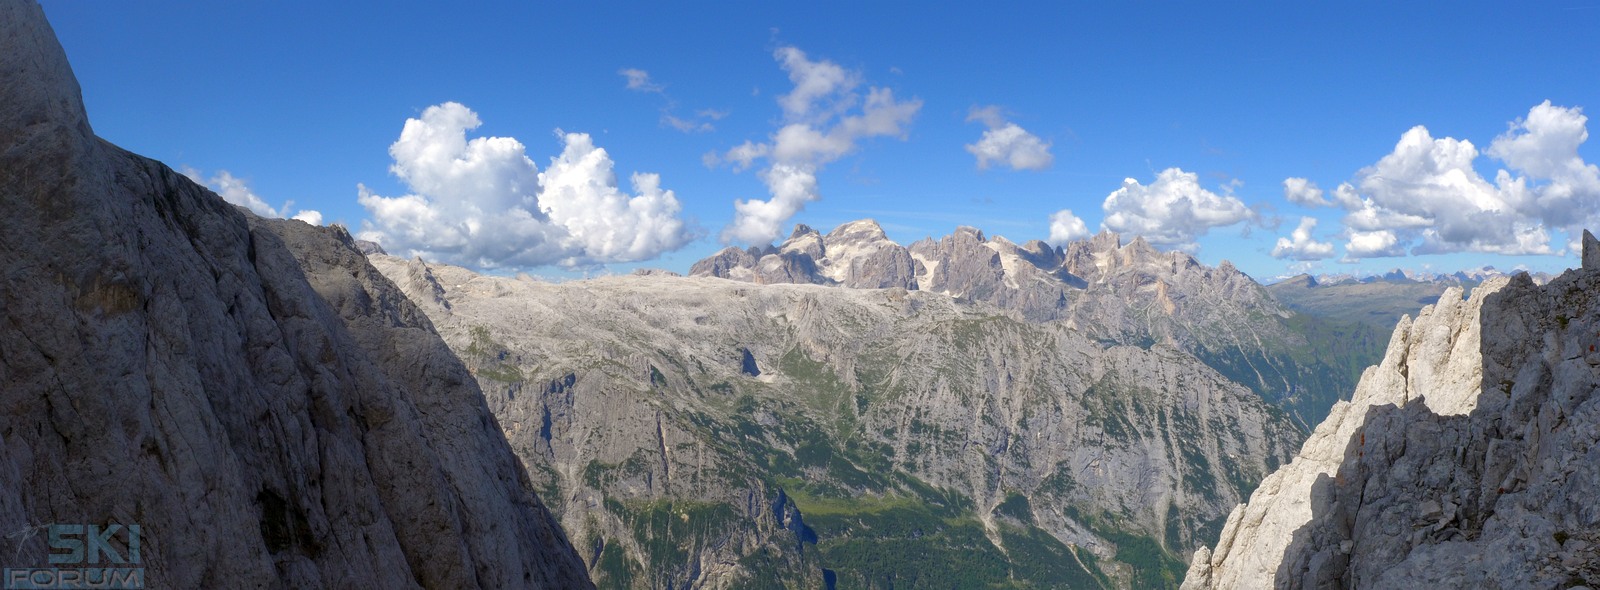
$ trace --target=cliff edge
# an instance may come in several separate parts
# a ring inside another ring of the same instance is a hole
[[[345,231],[253,217],[163,165],[114,147],[92,135],[73,73],[39,6],[30,0],[0,0],[0,273],[0,531],[0,563],[9,568],[70,568],[77,564],[54,543],[59,524],[111,531],[107,545],[88,536],[88,563],[110,565],[140,569],[148,587],[552,587],[591,587],[581,562],[530,486],[468,372],[401,292],[366,263]]]
[[[1583,265],[1539,287],[1524,275],[1484,283],[1464,302],[1459,291],[1447,291],[1438,304],[1399,322],[1383,362],[1367,370],[1351,401],[1338,404],[1291,463],[1265,479],[1248,503],[1234,509],[1214,549],[1195,553],[1184,588],[1347,587],[1563,587],[1600,584],[1600,415],[1600,242],[1585,231]]]

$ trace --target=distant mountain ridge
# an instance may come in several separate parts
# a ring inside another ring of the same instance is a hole
[[[1397,268],[1379,274],[1361,275],[1346,273],[1312,275],[1304,273],[1286,278],[1278,282],[1308,282],[1313,286],[1333,286],[1347,284],[1400,283],[1430,283],[1451,286],[1459,286],[1470,287],[1496,277],[1508,277],[1524,272],[1519,270],[1503,271],[1492,266],[1484,266],[1474,269],[1465,269],[1447,273],[1438,273]],[[1527,273],[1535,284],[1543,284],[1554,278],[1552,274],[1540,271]]]
[[[1323,321],[1299,315],[1226,260],[1213,268],[1180,251],[1159,251],[1140,236],[1126,242],[1110,230],[1057,247],[1035,239],[1020,245],[964,225],[942,239],[924,238],[905,247],[891,240],[872,219],[847,222],[825,234],[802,224],[781,245],[741,249],[730,247],[692,265],[689,275],[715,277],[761,284],[794,283],[858,289],[896,288],[930,292],[1009,310],[1034,323],[1059,322],[1105,342],[1147,347],[1161,341],[1189,353],[1295,415],[1305,428],[1320,420],[1334,400],[1352,390],[1360,369],[1378,358],[1381,333],[1366,325]]]
[[[1360,277],[1352,275],[1328,275],[1316,276],[1301,274],[1267,286],[1268,293],[1292,309],[1314,316],[1339,321],[1361,323],[1378,330],[1389,330],[1402,316],[1415,314],[1424,306],[1432,304],[1449,288],[1459,288],[1468,292],[1485,281],[1513,276],[1489,266],[1445,274],[1396,269],[1383,274]],[[1528,276],[1536,284],[1544,284],[1552,278],[1546,273],[1533,273]]]

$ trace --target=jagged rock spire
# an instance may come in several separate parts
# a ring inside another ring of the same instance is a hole
[[[1600,243],[1592,233],[1587,229],[1583,231],[1582,244],[1582,268],[1586,270],[1600,270]]]

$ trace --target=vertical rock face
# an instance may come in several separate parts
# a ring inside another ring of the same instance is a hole
[[[1584,229],[1582,239],[1582,268],[1586,270],[1600,270],[1600,243],[1590,231]]]
[[[159,163],[127,153],[92,136],[72,73],[39,7],[31,1],[0,2],[0,183],[0,409],[0,551],[9,567],[48,567],[44,524],[141,525],[141,566],[151,587],[587,587],[583,565],[530,487],[470,375],[400,290],[368,266],[347,233],[292,222],[254,219]]]
[[[1265,479],[1251,499],[1233,512],[1214,551],[1196,553],[1185,588],[1312,587],[1564,587],[1600,584],[1600,406],[1600,268],[1584,268],[1537,287],[1525,275],[1486,282],[1463,304],[1453,291],[1411,321],[1400,322],[1383,363],[1367,371],[1351,402],[1337,405],[1291,463]]]

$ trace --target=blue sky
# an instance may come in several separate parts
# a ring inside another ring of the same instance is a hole
[[[1567,229],[1600,223],[1600,152],[1582,139],[1600,94],[1600,1],[1437,5],[1257,3],[1214,6],[1192,3],[917,5],[909,3],[741,3],[719,4],[477,3],[473,4],[232,2],[136,3],[45,2],[46,11],[72,62],[99,135],[187,172],[238,200],[254,197],[278,215],[316,210],[322,219],[383,236],[386,247],[469,265],[560,276],[654,266],[680,271],[729,242],[744,245],[801,222],[821,228],[873,216],[902,244],[968,224],[1019,241],[1052,237],[1052,216],[1067,208],[1087,232],[1106,225],[1194,251],[1208,265],[1227,259],[1261,280],[1305,270],[1322,273],[1522,266],[1550,272],[1576,264]],[[1289,178],[1304,179],[1322,193],[1285,193]],[[1057,239],[1078,236],[1073,219],[1058,216]],[[735,200],[762,205],[736,217]]]

